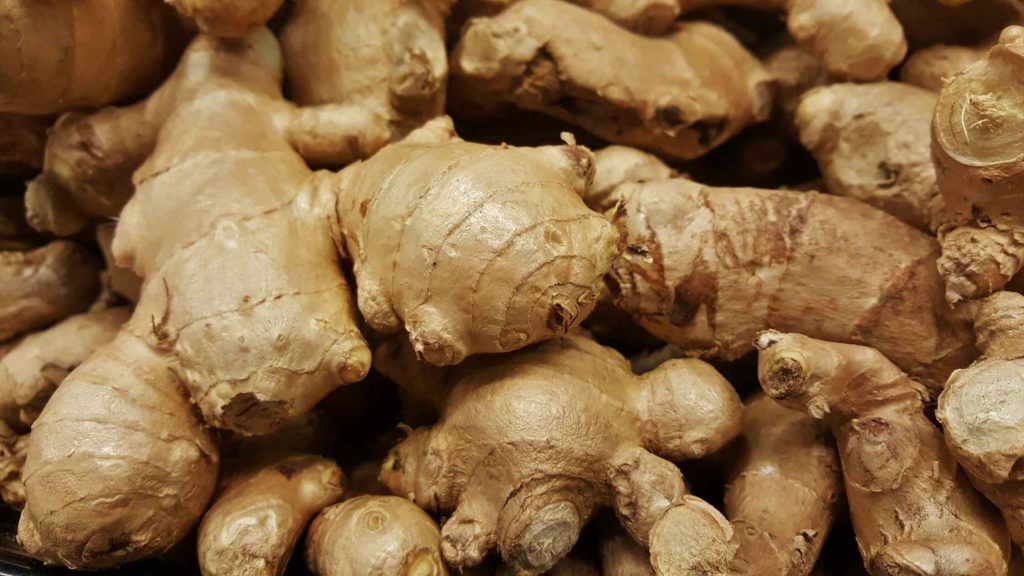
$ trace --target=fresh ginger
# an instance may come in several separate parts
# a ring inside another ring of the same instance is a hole
[[[598,150],[594,154],[594,174],[593,181],[588,190],[585,199],[591,208],[601,211],[606,210],[614,205],[614,200],[610,200],[616,187],[627,182],[642,182],[670,178],[675,174],[673,169],[668,166],[656,156],[627,146],[611,145]]]
[[[241,37],[254,28],[265,25],[285,1],[283,0],[165,0],[176,8],[180,14],[193,21],[202,32],[210,35],[233,38]]]
[[[801,335],[767,331],[758,335],[756,342],[759,353],[758,371],[762,387],[771,397],[824,422],[835,436],[842,465],[846,495],[854,528],[866,568],[874,576],[925,574],[932,576],[1006,576],[1010,547],[1006,529],[995,510],[978,494],[943,443],[942,435],[926,416],[924,403],[930,397],[927,389],[907,375],[875,349],[856,345],[830,343]]]
[[[820,424],[802,412],[786,408],[766,396],[758,395],[746,403],[743,414],[743,434],[736,461],[731,468],[725,495],[725,509],[735,531],[738,547],[729,575],[734,576],[807,576],[814,567],[838,510],[842,488],[839,461],[833,444]]]
[[[112,244],[116,226],[114,222],[104,222],[96,225],[96,241],[102,253],[106,268],[103,274],[104,287],[133,303],[138,302],[142,289],[142,279],[129,269],[117,265],[112,252]]]
[[[475,358],[447,371],[436,370],[421,377],[408,351],[378,350],[379,367],[402,387],[418,387],[423,379],[439,379],[449,392],[437,425],[414,430],[392,453],[382,467],[381,478],[395,494],[406,496],[425,509],[449,516],[442,528],[444,560],[456,567],[477,565],[494,546],[513,568],[532,575],[549,569],[573,547],[584,524],[599,507],[612,506],[633,538],[650,549],[651,562],[659,575],[705,574],[701,570],[723,569],[732,557],[732,531],[724,517],[704,501],[687,494],[682,475],[671,461],[703,457],[722,447],[738,433],[740,405],[734,389],[709,365],[693,359],[671,361],[642,376],[635,376],[623,356],[578,334],[509,354]]]
[[[940,91],[946,81],[965,68],[984,59],[989,47],[939,44],[918,50],[911,54],[900,68],[900,81],[905,83],[936,92]]]
[[[624,215],[617,220],[626,246],[609,275],[617,306],[626,310],[648,331],[690,353],[732,361],[752,350],[751,343],[757,332],[771,327],[808,333],[817,337],[870,345],[886,353],[897,365],[939,389],[952,370],[965,366],[976,356],[969,321],[950,310],[943,299],[942,286],[934,265],[938,250],[933,239],[878,210],[851,199],[813,193],[736,188],[712,188],[682,179],[622,185],[614,193],[623,201]]]
[[[939,399],[937,417],[944,428],[946,443],[953,455],[971,477],[975,486],[1001,509],[1015,544],[1024,545],[1024,470],[1021,465],[1024,460],[1024,295],[1008,292],[997,292],[981,302],[975,321],[978,345],[984,357],[972,366],[954,373]]]
[[[453,77],[452,96],[463,108],[485,110],[504,102],[570,122],[614,143],[636,146],[677,158],[691,159],[704,154],[755,121],[765,119],[770,109],[770,79],[757,60],[723,29],[705,22],[685,22],[667,36],[652,38],[637,35],[584,8],[555,0],[522,0],[495,17],[470,19],[452,56]]]

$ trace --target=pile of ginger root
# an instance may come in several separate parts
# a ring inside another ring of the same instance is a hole
[[[0,528],[17,549],[0,549],[0,571],[240,576],[1024,576],[1024,3],[999,0],[0,0],[0,416]]]

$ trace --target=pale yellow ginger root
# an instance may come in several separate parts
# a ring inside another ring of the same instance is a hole
[[[323,510],[316,518],[310,528],[306,544],[306,558],[309,569],[315,576],[360,576],[370,574],[382,576],[447,576],[448,571],[441,557],[441,538],[437,525],[431,517],[407,499],[395,496],[361,495]]]
[[[77,244],[58,240],[36,249],[21,251],[0,251],[0,341],[7,340],[23,333],[41,328],[75,313],[83,311],[92,303],[99,291],[99,263],[89,252]]]
[[[814,89],[805,95],[796,111],[795,121],[801,143],[815,156],[830,193],[855,198],[891,214],[913,226],[926,231],[936,229],[944,218],[944,205],[938,189],[930,152],[930,126],[936,95],[928,90],[893,82],[868,84],[835,84]]]
[[[0,105],[0,112],[36,115],[57,113],[78,108],[100,107],[142,93],[154,86],[172,66],[180,51],[183,34],[174,12],[160,0],[80,0],[72,1],[2,0],[0,5],[5,22],[0,31]]]
[[[833,442],[820,424],[802,412],[789,409],[763,395],[757,395],[746,403],[743,415],[743,433],[736,460],[731,466],[725,496],[726,515],[732,523],[739,546],[729,574],[733,576],[808,576],[814,567],[841,503],[842,483],[839,461]]]
[[[129,310],[123,306],[86,312],[69,317],[51,327],[24,337],[0,359],[0,419],[16,430],[26,431],[36,419],[49,398],[68,374],[101,347],[111,341],[130,316]]]
[[[600,211],[606,210],[614,205],[614,200],[609,200],[616,187],[627,182],[643,182],[671,178],[676,172],[656,156],[628,146],[610,145],[594,152],[594,178],[584,198],[591,208]]]
[[[944,576],[1006,576],[1010,547],[1006,529],[995,510],[976,492],[943,443],[942,435],[926,416],[924,405],[930,393],[876,350],[862,346],[832,343],[796,334],[767,331],[760,334],[755,344],[760,351],[758,369],[762,387],[771,397],[824,422],[831,430],[838,447],[852,522],[867,570],[874,576],[913,575]]]
[[[450,121],[439,118],[401,142],[387,146],[370,159],[344,169],[335,182],[338,198],[337,212],[349,256],[354,262],[359,307],[369,327],[388,334],[405,328],[418,356],[435,365],[457,364],[471,354],[509,351],[568,332],[588,315],[595,303],[600,286],[618,250],[618,235],[608,221],[588,209],[581,198],[593,178],[593,157],[587,149],[573,145],[521,148],[484,145],[462,141],[452,134]]]
[[[284,0],[165,0],[176,8],[180,14],[193,21],[202,32],[210,35],[233,38],[241,37],[254,28],[266,24],[284,2]]]
[[[0,422],[0,498],[6,504],[16,509],[21,509],[25,503],[25,491],[22,479],[22,472],[26,457],[29,438],[29,434],[19,434],[9,427],[6,423]]]
[[[12,175],[21,176],[37,171],[42,167],[47,128],[54,122],[52,116],[33,116],[0,112],[0,176]]]
[[[535,574],[548,570],[571,550],[582,528],[598,508],[611,505],[633,538],[648,548],[656,574],[677,576],[716,573],[726,568],[733,553],[732,531],[726,519],[706,502],[688,494],[681,474],[672,461],[703,457],[721,448],[739,432],[740,403],[734,389],[712,367],[698,360],[673,360],[642,376],[635,376],[622,356],[578,334],[509,354],[475,358],[461,365],[425,377],[439,379],[450,391],[437,425],[417,429],[393,451],[382,467],[381,478],[395,494],[407,496],[424,509],[449,516],[442,529],[444,559],[454,567],[478,565],[492,548],[497,548],[504,560],[520,573]],[[378,350],[379,368],[405,388],[420,386],[410,351]]]
[[[971,477],[975,486],[1001,509],[1015,544],[1024,545],[1024,456],[1024,295],[1008,292],[998,292],[983,300],[977,313],[975,326],[979,347],[985,357],[972,366],[954,373],[939,400],[937,416],[945,431],[946,445]]]
[[[770,110],[771,82],[760,63],[723,29],[705,22],[685,22],[667,36],[652,38],[637,35],[584,8],[554,0],[522,0],[495,17],[470,19],[452,56],[453,96],[465,110],[482,112],[502,103],[540,112],[572,123],[614,143],[635,146],[676,158],[693,159],[709,151],[751,123],[766,118]]]
[[[967,67],[984,59],[987,52],[988,47],[939,44],[915,51],[909,56],[900,68],[900,82],[916,86],[936,92],[940,91],[946,81]]]
[[[737,188],[711,188],[681,178],[657,182],[621,185],[616,192],[622,199],[624,214],[618,221],[626,245],[610,276],[617,306],[628,311],[646,330],[692,354],[732,361],[752,350],[751,341],[758,332],[771,327],[808,333],[821,338],[870,345],[886,353],[896,364],[935,388],[940,388],[952,370],[967,365],[976,356],[969,321],[949,309],[944,300],[941,281],[934,267],[938,247],[932,238],[885,213],[852,199],[814,193]]]

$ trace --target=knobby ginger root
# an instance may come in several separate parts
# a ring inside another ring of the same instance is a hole
[[[930,126],[936,95],[926,90],[894,82],[869,84],[834,84],[812,90],[803,97],[794,117],[801,142],[815,157],[831,193],[855,198],[885,211],[922,230],[936,229],[944,218],[944,206],[938,188],[930,152]]]
[[[972,366],[954,373],[939,400],[937,416],[945,431],[946,444],[980,490],[1002,510],[1013,539],[1018,545],[1024,545],[1024,405],[1024,295],[1008,292],[998,292],[982,301],[975,320],[979,347],[985,357]]]
[[[510,351],[569,331],[587,316],[594,306],[602,280],[618,250],[618,235],[608,221],[588,209],[581,198],[593,178],[593,157],[587,149],[574,145],[525,148],[494,146],[465,142],[452,135],[450,122],[438,119],[412,134],[407,140],[387,146],[370,159],[344,169],[335,183],[338,197],[337,212],[348,253],[354,264],[359,307],[369,327],[387,334],[405,328],[418,355],[434,365],[455,364],[474,353]]]
[[[900,81],[912,85],[936,92],[940,91],[946,81],[965,68],[984,59],[988,49],[988,47],[964,46],[940,44],[918,50],[909,56],[900,68]]]
[[[180,52],[182,33],[174,12],[158,0],[79,0],[72,2],[40,2],[33,0],[3,0],[0,4],[0,14],[4,14],[4,24],[0,31],[0,54],[6,55],[0,62],[0,111],[36,115],[57,113],[73,109],[103,106],[141,93],[153,87],[173,65]]]
[[[636,146],[677,158],[692,159],[711,150],[752,122],[766,118],[770,109],[770,79],[757,60],[724,30],[706,22],[684,22],[668,36],[653,38],[636,35],[581,7],[555,0],[522,0],[495,17],[470,19],[453,54],[453,98],[469,109],[486,110],[501,102],[550,115],[577,125],[611,142]]]
[[[923,403],[929,398],[927,389],[910,378],[875,349],[862,346],[831,343],[796,334],[767,331],[759,334],[756,344],[760,352],[758,368],[761,385],[771,397],[826,423],[836,438],[853,525],[866,568],[874,576],[925,574],[932,576],[1006,576],[1010,547],[1005,527],[994,509],[976,492],[943,443],[941,433],[925,415]]]
[[[252,29],[266,24],[281,6],[285,0],[165,0],[177,9],[179,13],[193,21],[202,32],[216,36],[235,38],[243,36]]]
[[[734,188],[712,188],[682,179],[619,186],[616,193],[623,201],[624,214],[618,221],[626,246],[610,274],[618,306],[626,310],[648,331],[690,353],[733,361],[753,349],[750,344],[757,332],[771,327],[804,332],[822,338],[870,345],[883,351],[901,367],[939,389],[952,370],[967,365],[976,356],[969,321],[954,314],[943,300],[941,281],[934,267],[938,247],[933,239],[878,210],[851,199],[813,193]]]
[[[602,211],[612,207],[615,200],[609,200],[616,187],[627,182],[643,182],[670,178],[675,175],[674,171],[656,156],[627,146],[611,145],[598,150],[594,154],[594,177],[585,197],[587,204],[595,210]]]
[[[383,464],[381,478],[395,494],[407,496],[426,510],[450,515],[442,530],[444,560],[456,567],[477,565],[494,546],[513,568],[532,575],[549,569],[573,547],[581,529],[598,507],[612,506],[631,535],[646,547],[658,575],[700,574],[726,568],[733,552],[732,531],[727,521],[709,504],[687,493],[680,471],[670,460],[699,458],[719,449],[738,433],[740,405],[734,389],[710,366],[698,360],[674,360],[640,377],[633,374],[623,356],[578,334],[509,354],[471,359],[441,375],[450,392],[437,425],[413,430]],[[411,351],[378,350],[379,367],[402,387],[419,386],[416,369],[410,369]]]
[[[95,298],[100,288],[99,275],[99,263],[87,250],[73,243],[58,240],[36,249],[21,251],[0,251],[0,342],[28,331],[40,328],[77,312],[84,311]]]
[[[786,131],[795,134],[793,127],[795,113],[802,97],[808,90],[828,83],[828,76],[816,58],[803,48],[797,45],[787,36],[783,35],[772,42],[771,48],[767,50],[763,57],[764,66],[776,84],[775,107]]]
[[[112,251],[112,244],[115,232],[116,224],[112,222],[104,222],[96,225],[96,241],[101,251],[106,267],[104,274],[104,286],[114,293],[119,295],[134,303],[138,301],[140,296],[143,282],[141,278],[129,269],[116,265]]]
[[[814,567],[836,515],[842,489],[839,461],[833,444],[821,426],[804,413],[784,407],[770,398],[759,394],[746,404],[743,415],[743,440],[737,460],[731,468],[725,495],[726,514],[733,525],[739,546],[729,575],[772,576],[807,576]]]

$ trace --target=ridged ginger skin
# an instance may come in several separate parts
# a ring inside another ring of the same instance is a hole
[[[494,17],[470,19],[452,56],[452,98],[472,109],[485,110],[500,102],[543,113],[574,124],[613,143],[639,147],[676,158],[689,159],[701,156],[753,122],[767,118],[770,107],[770,79],[757,60],[724,30],[707,22],[685,22],[668,35],[654,38],[637,35],[584,8],[555,0],[521,0]]]
[[[625,213],[617,220],[626,246],[610,273],[617,306],[628,311],[646,330],[689,353],[733,361],[751,350],[751,342],[759,331],[769,328],[798,331],[822,338],[870,345],[886,353],[897,365],[939,389],[952,370],[967,365],[976,356],[969,321],[954,314],[944,302],[941,280],[934,268],[939,249],[932,238],[885,213],[851,199],[813,193],[740,188],[713,188],[679,178],[641,184],[625,184],[616,190]]]
[[[842,501],[842,481],[839,461],[834,444],[822,425],[802,412],[787,408],[768,397],[758,394],[744,406],[742,439],[736,459],[730,467],[725,495],[725,511],[733,526],[738,544],[738,549],[729,574],[736,576],[808,576],[814,567]]]
[[[1024,469],[1020,466],[1024,459],[1024,295],[1008,292],[997,292],[982,301],[975,320],[975,329],[983,358],[968,368],[954,372],[940,398],[936,415],[944,430],[947,446],[972,479],[975,486],[1001,509],[1015,544],[1024,545]]]
[[[875,576],[891,576],[895,574],[926,574],[936,576],[1006,576],[1010,547],[1006,528],[994,508],[977,493],[944,444],[941,433],[925,414],[924,403],[929,397],[928,390],[908,376],[876,350],[864,346],[830,343],[801,335],[767,331],[757,337],[759,379],[764,390],[771,397],[826,423],[835,437],[842,465],[846,495],[858,544],[868,572]]]
[[[325,509],[317,516],[310,528],[306,543],[306,559],[310,572],[317,576],[361,576],[370,574],[382,576],[448,576],[448,571],[441,557],[441,536],[435,521],[421,509],[405,498],[393,496],[360,495]]]
[[[650,549],[651,563],[659,575],[701,574],[726,567],[732,555],[732,532],[726,520],[709,504],[688,494],[681,474],[671,460],[699,458],[719,449],[739,432],[740,400],[733,389],[712,367],[698,360],[673,360],[642,376],[635,376],[623,356],[579,334],[509,354],[473,359],[440,375],[450,392],[437,425],[416,429],[396,448],[382,466],[381,479],[395,494],[407,496],[424,509],[449,516],[442,529],[444,559],[454,567],[475,566],[494,546],[513,568],[533,575],[549,569],[573,547],[584,524],[599,507],[612,506],[633,538]],[[411,356],[378,351],[381,369],[405,388],[422,382],[408,366]]]
[[[369,327],[388,334],[404,328],[420,358],[437,365],[457,364],[471,354],[509,351],[565,333],[584,319],[594,306],[602,280],[618,250],[618,235],[610,222],[587,208],[581,197],[593,178],[593,157],[587,149],[571,145],[524,148],[483,145],[462,141],[451,134],[449,122],[437,120],[365,161],[344,169],[335,181],[338,199],[337,213],[349,257],[353,260],[359,308]]]
[[[0,4],[0,14],[4,14],[4,24],[0,29],[0,52],[4,57],[0,62],[0,111],[34,115],[51,114],[75,109],[100,107],[141,93],[153,87],[171,67],[180,53],[183,33],[173,11],[160,0],[79,0],[71,1],[3,0]]]

